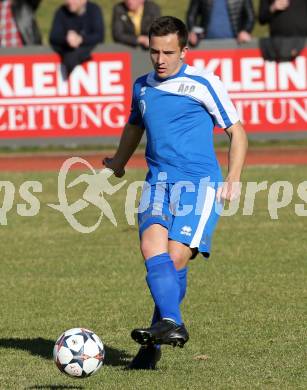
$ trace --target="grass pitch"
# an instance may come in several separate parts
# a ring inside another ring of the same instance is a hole
[[[14,208],[7,214],[8,226],[0,226],[1,254],[0,279],[1,313],[0,320],[0,389],[123,389],[127,390],[200,389],[305,389],[307,380],[306,326],[307,314],[306,256],[307,250],[306,240],[307,228],[306,218],[295,215],[295,203],[304,203],[295,195],[291,204],[279,211],[279,220],[271,220],[267,208],[267,191],[257,194],[253,216],[242,216],[242,207],[234,217],[221,218],[214,238],[212,258],[206,262],[199,256],[190,264],[188,293],[183,305],[183,316],[191,338],[183,350],[164,346],[162,359],[156,372],[131,372],[123,370],[137,350],[137,345],[129,338],[130,331],[134,326],[148,325],[153,306],[145,282],[145,272],[138,246],[137,228],[127,224],[124,212],[125,189],[109,199],[118,221],[117,229],[104,218],[98,230],[88,235],[75,232],[60,213],[47,207],[47,203],[57,203],[57,173],[1,173],[1,180],[10,180],[16,188]],[[106,364],[97,375],[83,380],[73,380],[60,373],[52,361],[52,350],[54,342],[65,329],[83,326],[96,332],[106,344]],[[289,180],[293,185],[296,193],[297,184],[306,180],[306,167],[253,167],[246,169],[243,180],[264,181]],[[40,180],[44,190],[37,194],[41,207],[39,214],[33,217],[20,217],[17,212],[17,203],[25,203],[18,194],[19,185],[26,180]],[[94,205],[80,212],[80,219],[91,226],[100,215]],[[70,201],[81,198],[84,188],[80,184],[69,193]],[[144,171],[130,170],[127,176],[130,182],[143,179]]]

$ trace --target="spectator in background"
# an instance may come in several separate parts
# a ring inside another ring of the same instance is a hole
[[[251,32],[254,26],[255,20],[255,15],[252,0],[191,0],[190,3],[187,14],[187,24],[189,31],[189,42],[192,46],[196,46],[201,38],[210,39],[219,39],[236,38],[239,44],[251,41]]]
[[[149,44],[149,40],[148,35],[149,29],[153,21],[160,16],[160,7],[151,1],[137,0],[125,0],[117,4],[113,7],[112,28],[113,41],[135,47],[140,46],[148,50]]]
[[[60,54],[63,63],[66,67],[68,76],[76,66],[91,58],[90,54],[96,45],[104,41],[104,24],[102,11],[98,5],[86,0],[65,0],[65,4],[56,11],[52,25],[50,36],[50,43],[54,49]]]
[[[261,24],[269,24],[270,38],[264,38],[260,39],[260,48],[264,59],[272,61],[292,61],[301,51],[305,45],[305,40],[307,36],[307,0],[261,0],[259,7],[259,20]]]
[[[261,0],[259,8],[259,22],[262,24],[269,24],[270,36],[273,37],[275,36],[286,37],[296,36],[307,37],[307,0]]]
[[[21,47],[25,45],[38,45],[42,43],[41,35],[34,17],[34,14],[39,5],[42,0],[0,0],[0,47]]]

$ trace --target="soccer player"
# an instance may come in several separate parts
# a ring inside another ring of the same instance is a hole
[[[142,346],[130,365],[131,369],[154,369],[161,356],[161,345],[165,344],[183,346],[188,340],[189,336],[182,319],[180,304],[186,293],[188,262],[200,253],[205,257],[209,257],[211,237],[218,219],[223,200],[231,200],[238,196],[238,186],[247,148],[247,138],[234,107],[230,100],[224,87],[219,78],[210,73],[185,64],[184,59],[187,52],[187,29],[182,21],[174,17],[164,16],[153,22],[149,31],[150,55],[154,70],[136,80],[134,87],[131,113],[122,135],[119,146],[113,158],[104,158],[104,165],[113,170],[116,177],[122,177],[125,172],[124,167],[139,143],[145,130],[147,138],[146,158],[148,166],[148,171],[140,202],[138,215],[141,250],[147,271],[146,280],[155,305],[151,326],[133,329],[131,337]],[[215,125],[222,127],[230,137],[229,164],[227,177],[223,183],[220,168],[215,155],[213,143],[213,129]]]

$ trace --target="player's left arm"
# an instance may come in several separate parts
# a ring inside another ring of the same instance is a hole
[[[230,145],[228,159],[228,173],[226,178],[222,186],[218,188],[217,195],[217,200],[220,201],[228,200],[230,201],[236,199],[240,194],[240,180],[243,167],[248,146],[248,140],[244,129],[240,121],[236,122],[236,123],[225,129],[225,131],[229,137],[230,141]]]
[[[236,199],[240,194],[240,178],[243,167],[248,144],[247,137],[236,110],[224,85],[219,78],[212,73],[205,73],[204,75],[207,94],[204,94],[203,103],[211,116],[214,118],[216,126],[223,128],[229,137],[230,141],[228,169],[228,173],[224,183],[217,191],[217,200],[220,201]]]

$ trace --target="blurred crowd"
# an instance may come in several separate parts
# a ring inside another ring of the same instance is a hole
[[[55,12],[49,37],[50,44],[60,55],[69,73],[78,64],[88,59],[92,50],[96,45],[104,42],[106,29],[102,8],[92,1],[84,0],[64,0],[62,4]],[[189,44],[196,48],[202,39],[236,39],[238,43],[243,44],[250,41],[256,20],[254,5],[252,0],[187,0],[186,22],[189,32]],[[284,42],[283,38],[291,38],[289,51],[293,49],[293,43],[300,39],[300,45],[304,45],[304,40],[307,35],[307,0],[260,0],[258,15],[260,24],[268,24],[271,39],[262,41],[262,49],[266,56],[274,58],[274,50]],[[113,7],[111,31],[114,42],[134,47],[138,46],[145,49],[149,48],[148,31],[152,21],[161,15],[161,9],[154,1],[146,0],[123,0]],[[34,45],[42,43],[41,34],[35,19],[35,14],[42,0],[0,0],[0,47],[19,47],[25,45]]]

